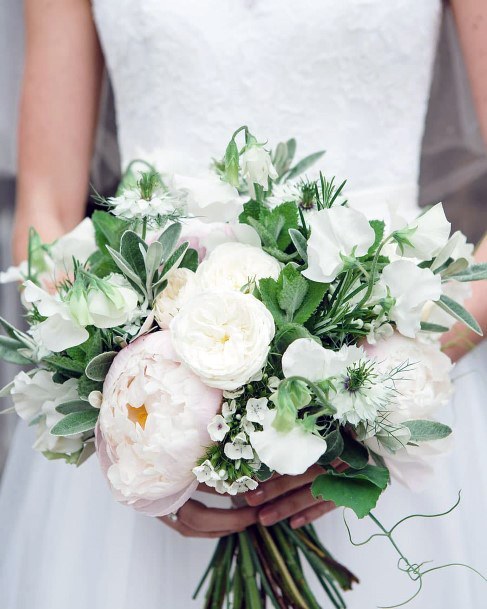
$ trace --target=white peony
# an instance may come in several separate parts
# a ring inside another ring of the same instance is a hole
[[[309,279],[317,282],[326,283],[332,282],[342,270],[345,264],[342,257],[351,256],[359,257],[364,256],[375,241],[375,234],[366,217],[360,212],[354,209],[343,206],[335,206],[310,214],[309,225],[311,229],[311,235],[308,241],[308,268],[302,272]]]
[[[283,475],[299,475],[303,473],[310,467],[326,452],[327,444],[324,439],[306,431],[299,423],[289,432],[278,431],[273,425],[278,410],[267,410],[264,419],[260,422],[263,427],[263,431],[254,431],[249,433],[250,442],[260,460],[271,469]]]
[[[265,252],[259,247],[238,243],[224,243],[213,250],[207,259],[202,262],[196,272],[196,282],[201,290],[216,289],[229,289],[240,290],[244,287],[256,283],[263,278],[269,278],[277,279],[281,270],[281,265],[276,259]]]
[[[212,290],[195,297],[185,304],[171,323],[170,327],[175,349],[182,361],[209,386],[232,390],[243,385],[264,367],[275,330],[273,317],[266,307],[255,297],[231,290]]]
[[[174,175],[172,185],[175,190],[174,196],[178,197],[181,202],[185,206],[188,213],[206,222],[235,221],[243,208],[238,192],[234,187],[213,174],[208,174],[208,176],[199,178],[179,175]]]
[[[39,369],[32,374],[27,374],[23,371],[16,375],[10,392],[17,413],[22,419],[36,426],[37,438],[33,446],[36,451],[69,454],[75,453],[82,448],[81,434],[68,437],[55,436],[50,434],[50,429],[63,419],[63,415],[56,411],[56,407],[63,403],[79,399],[76,379],[70,379],[61,384],[53,382],[53,373],[46,370]]]
[[[403,376],[395,381],[396,395],[387,410],[384,421],[401,431],[400,425],[408,420],[431,419],[439,409],[447,404],[454,390],[450,376],[453,367],[450,360],[441,350],[439,343],[425,343],[402,336],[396,333],[393,337],[379,342],[374,346],[366,346],[367,355],[375,358],[379,367],[390,368],[409,362],[413,366]],[[405,445],[408,439],[407,435],[402,448],[393,453],[385,448],[374,436],[366,440],[366,444],[375,452],[381,455],[394,476],[409,486],[420,487],[432,470],[431,458],[445,452],[450,446],[451,438],[418,443],[418,446]]]
[[[277,172],[272,163],[270,155],[261,145],[255,144],[245,149],[240,159],[241,163],[242,173],[247,180],[251,196],[255,198],[254,184],[258,184],[262,187],[264,191],[268,191],[268,184],[269,178],[276,179],[278,176]]]
[[[156,297],[154,304],[154,309],[155,319],[159,326],[163,329],[169,328],[170,323],[177,314],[184,303],[192,297],[196,291],[195,273],[188,269],[184,268],[177,268],[168,275],[166,288]]]
[[[399,332],[407,337],[414,338],[420,329],[422,311],[426,302],[439,300],[442,293],[441,277],[435,274],[429,269],[422,269],[413,262],[408,260],[398,260],[387,265],[383,270],[379,285],[388,288],[390,295],[396,300],[389,313],[391,320],[395,322]]]
[[[418,258],[422,260],[430,260],[439,253],[448,241],[451,229],[451,225],[446,218],[442,204],[438,203],[423,214],[408,224],[399,216],[395,215],[392,220],[394,231],[404,232],[409,244],[398,245],[397,251],[403,256],[410,258]]]
[[[116,356],[105,380],[99,422],[96,432],[98,456],[102,467],[118,500],[152,516],[160,516],[176,511],[188,500],[198,483],[193,470],[210,442],[207,426],[221,407],[221,392],[206,386],[183,364],[179,362],[173,349],[169,331],[161,331],[143,337],[133,342]]]

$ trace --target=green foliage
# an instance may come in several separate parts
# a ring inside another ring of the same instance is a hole
[[[180,238],[182,227],[180,223],[175,222],[162,232],[158,239],[163,247],[162,254],[161,258],[168,258],[171,253],[175,248]]]
[[[87,377],[91,380],[100,382],[104,380],[113,361],[118,352],[113,351],[109,351],[107,352],[101,353],[89,361],[84,372]]]
[[[373,245],[369,249],[368,254],[370,255],[374,254],[382,241],[384,237],[385,227],[385,222],[380,220],[373,220],[368,223],[373,228],[375,235],[375,239]]]
[[[147,244],[133,231],[129,230],[123,233],[120,244],[120,253],[130,268],[134,270],[144,285],[146,280],[145,254],[147,250]]]
[[[403,423],[402,425],[410,430],[411,434],[410,441],[415,442],[431,441],[448,437],[452,432],[451,428],[439,422],[427,420],[411,420]]]
[[[344,443],[342,435],[339,428],[334,429],[325,436],[324,437],[327,443],[327,447],[326,451],[320,458],[318,462],[319,465],[324,466],[328,465],[336,459],[341,456],[344,448]]]
[[[314,340],[320,344],[322,344],[318,337],[313,336],[303,325],[292,322],[290,323],[285,323],[277,330],[274,340],[274,345],[279,353],[284,353],[288,346],[297,339],[304,338],[308,338]]]
[[[448,328],[444,326],[427,322],[421,322],[421,329],[422,331],[438,333],[444,333],[448,331]]]
[[[487,263],[477,263],[479,264],[474,264],[462,271],[447,275],[449,279],[453,279],[457,281],[464,282],[476,281],[483,280],[487,279]]]
[[[286,177],[287,180],[292,180],[304,172],[312,166],[317,161],[324,155],[325,151],[318,151],[307,156],[300,161],[293,167],[289,171]]]
[[[364,518],[376,506],[378,498],[389,482],[389,474],[388,469],[370,465],[360,470],[347,470],[341,474],[331,470],[319,476],[312,484],[312,493],[314,497],[333,502],[337,506],[342,506],[350,508],[355,512],[358,518]]]
[[[58,354],[52,354],[44,358],[44,363],[52,370],[64,373],[71,377],[79,377],[84,371],[84,364],[67,356]]]
[[[299,255],[303,260],[306,265],[308,260],[307,251],[307,239],[299,230],[291,228],[289,231],[289,235],[294,246]]]
[[[308,291],[308,283],[301,273],[297,270],[295,266],[288,264],[282,271],[279,280],[280,284],[277,296],[279,306],[286,314],[286,320],[292,321],[296,312],[302,305]]]
[[[302,305],[296,313],[294,317],[294,321],[302,324],[306,323],[311,316],[317,309],[321,303],[328,288],[327,284],[318,283],[313,281],[307,280],[308,286],[308,290],[306,298]]]
[[[94,429],[99,415],[99,410],[94,408],[71,413],[67,415],[50,430],[50,434],[57,436],[68,436],[86,432]]]
[[[33,362],[19,353],[18,350],[24,348],[25,345],[21,342],[15,339],[8,337],[4,336],[0,336],[0,358],[9,363],[20,365],[27,365]]]
[[[481,337],[483,334],[482,330],[478,323],[472,315],[461,305],[449,297],[443,294],[440,299],[436,304],[446,312],[459,321],[465,324],[470,329]]]
[[[199,262],[198,256],[198,252],[192,248],[188,248],[185,253],[181,262],[179,266],[181,268],[186,268],[194,272],[197,270]]]
[[[240,183],[239,178],[239,153],[237,145],[234,138],[232,138],[227,146],[224,158],[224,164],[225,180],[230,184],[238,188]]]
[[[103,387],[103,383],[98,381],[94,381],[90,379],[84,374],[78,379],[78,385],[77,387],[79,396],[82,398],[88,398],[89,394],[93,391],[97,390],[101,391]]]
[[[289,229],[298,229],[298,224],[299,216],[297,206],[292,202],[285,202],[271,210],[254,200],[244,204],[244,208],[239,218],[240,222],[248,224],[254,228],[258,233],[265,248],[274,248],[284,253],[291,242],[291,238],[289,234]]]
[[[95,232],[96,243],[102,253],[106,253],[106,246],[108,245],[117,250],[119,249],[121,238],[124,232],[130,228],[130,222],[121,218],[115,216],[108,212],[97,210],[92,214],[92,220]]]
[[[61,404],[56,407],[56,411],[61,414],[65,415],[70,414],[75,412],[79,412],[88,410],[92,410],[92,406],[90,405],[88,401],[79,399],[78,400],[74,400]]]
[[[272,161],[279,177],[283,176],[289,170],[296,151],[296,140],[293,138],[285,142],[280,142],[276,148],[272,155]]]
[[[287,322],[284,312],[281,309],[278,302],[278,285],[276,281],[271,278],[264,278],[259,281],[259,290],[262,301],[271,313],[277,326],[282,325]]]
[[[369,454],[367,449],[364,445],[350,437],[347,433],[343,436],[344,442],[344,447],[342,452],[340,458],[351,467],[356,470],[360,470],[366,467],[369,459]]]

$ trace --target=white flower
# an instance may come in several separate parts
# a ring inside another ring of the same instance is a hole
[[[391,320],[395,322],[400,333],[407,337],[414,338],[420,329],[422,310],[428,300],[438,301],[442,293],[441,277],[435,274],[429,269],[423,269],[417,266],[414,262],[406,260],[398,260],[387,265],[383,270],[379,283],[386,286],[389,290],[390,294],[395,300],[389,315]]]
[[[278,377],[274,376],[268,378],[267,384],[269,388],[269,389],[273,390],[277,389],[281,381]]]
[[[237,190],[232,186],[215,175],[210,175],[200,178],[178,175],[174,175],[172,185],[175,190],[175,194],[185,206],[188,213],[207,222],[235,221],[244,207]]]
[[[139,188],[125,189],[120,196],[108,198],[108,201],[111,206],[111,212],[116,216],[122,217],[126,219],[140,219],[155,218],[161,215],[166,215],[174,211],[174,199],[167,193],[161,190],[155,192],[150,199],[143,198]]]
[[[246,178],[251,196],[255,198],[254,184],[258,184],[262,187],[264,191],[268,191],[268,184],[269,178],[276,179],[278,176],[277,172],[272,163],[270,155],[261,145],[255,144],[245,149],[241,157],[241,167],[243,176]]]
[[[218,474],[209,460],[205,460],[202,464],[193,468],[193,472],[197,479],[199,483],[204,483],[209,486],[213,486],[220,478]]]
[[[372,372],[364,378],[358,387],[351,387],[355,369],[352,365],[347,371],[336,379],[334,392],[330,398],[336,411],[333,417],[343,424],[348,423],[355,426],[362,422],[374,422],[380,410],[386,408],[395,396],[393,383],[389,379],[385,379]]]
[[[200,264],[196,272],[196,282],[202,291],[210,289],[229,289],[240,290],[245,286],[256,283],[263,278],[269,278],[277,279],[281,270],[281,265],[276,259],[265,252],[261,248],[241,243],[224,243],[213,250],[207,259]]]
[[[98,250],[95,240],[95,232],[91,219],[86,218],[80,223],[74,229],[61,237],[49,247],[49,253],[55,265],[58,272],[66,272],[72,270],[73,266],[73,258],[84,264],[93,253]]]
[[[29,280],[24,283],[25,288],[23,294],[24,300],[28,303],[35,304],[40,314],[47,319],[32,326],[31,331],[33,338],[47,349],[54,352],[59,352],[67,348],[84,343],[89,337],[88,331],[77,322],[71,314],[68,305],[60,300],[59,295],[53,296]]]
[[[248,421],[256,423],[262,423],[268,410],[268,399],[264,397],[260,398],[250,398],[247,402],[246,408],[247,418]]]
[[[136,311],[138,302],[138,295],[125,278],[120,274],[114,273],[102,279],[103,285],[103,290],[93,286],[88,290],[87,299],[87,306],[91,325],[100,328],[110,328],[123,325],[129,322]]]
[[[254,431],[255,427],[252,422],[250,422],[247,416],[243,416],[241,419],[240,423],[240,427],[244,432],[248,434]]]
[[[4,284],[14,282],[22,282],[27,277],[28,273],[28,266],[27,261],[23,261],[17,266],[12,266],[8,267],[6,271],[0,272],[0,284]]]
[[[370,322],[370,329],[368,334],[366,338],[367,342],[372,345],[376,344],[379,340],[383,340],[389,338],[394,334],[394,330],[391,324],[377,319]]]
[[[230,402],[224,402],[222,406],[222,415],[226,421],[231,420],[236,412],[236,404],[235,400],[231,400]],[[224,398],[225,396],[225,392],[224,392]]]
[[[290,182],[285,182],[281,184],[274,184],[272,190],[272,194],[265,199],[266,203],[272,208],[286,202],[292,201],[298,204],[301,199],[302,191],[299,184]]]
[[[269,349],[275,330],[273,317],[266,307],[255,297],[231,290],[214,290],[198,295],[185,304],[171,323],[171,331],[174,347],[182,361],[209,386],[232,390],[242,386],[256,373],[264,367]]]
[[[282,367],[285,377],[301,376],[313,382],[318,382],[327,379],[335,377],[345,372],[349,366],[365,357],[365,351],[360,347],[343,345],[339,351],[334,351],[330,349],[326,349],[312,339],[302,338],[294,341],[286,350],[282,358]]]
[[[111,366],[104,383],[97,438],[97,450],[102,468],[108,479],[117,500],[131,505],[136,509],[153,516],[165,515],[179,509],[193,493],[198,483],[193,470],[210,443],[207,425],[220,409],[221,392],[204,385],[184,364],[180,363],[172,347],[170,333],[166,330],[140,337],[118,353]]]
[[[360,257],[365,255],[374,242],[375,234],[366,217],[360,212],[354,209],[343,206],[335,206],[310,214],[309,223],[311,230],[311,235],[308,241],[308,267],[302,274],[309,279],[317,282],[328,283],[334,280],[344,267],[343,256],[351,256]]]
[[[31,375],[21,372],[14,378],[14,384],[10,392],[18,415],[29,423],[35,424],[37,432],[37,438],[33,448],[38,451],[71,454],[76,452],[82,448],[81,434],[66,437],[50,435],[50,429],[63,419],[63,415],[56,411],[56,407],[63,403],[79,399],[76,379],[70,379],[61,384],[53,382],[53,373],[40,369]]]
[[[271,469],[283,475],[299,475],[303,473],[319,459],[326,451],[327,445],[324,439],[306,431],[299,423],[290,432],[280,432],[274,428],[273,423],[277,413],[277,410],[268,410],[262,423],[263,431],[255,431],[249,434],[250,441],[260,460]]]
[[[230,459],[235,460],[244,459],[248,460],[253,459],[254,455],[253,451],[252,446],[248,444],[246,434],[241,432],[230,442],[227,442],[224,447],[224,454]]]
[[[168,328],[172,320],[177,314],[183,304],[196,293],[195,272],[185,268],[178,268],[170,272],[167,280],[167,284],[163,291],[157,296],[154,302],[154,309],[155,319],[160,327],[164,329]]]
[[[102,392],[95,390],[90,392],[88,396],[88,401],[91,406],[98,409],[101,407],[103,396]]]
[[[227,483],[226,488],[227,493],[233,496],[240,493],[244,493],[250,490],[254,490],[258,487],[258,483],[254,480],[248,476],[242,476],[231,484]]]
[[[430,209],[413,221],[407,224],[398,215],[393,220],[393,226],[394,230],[404,233],[410,245],[406,244],[398,245],[397,251],[404,257],[413,258],[418,258],[422,260],[430,260],[444,247],[448,240],[450,233],[451,225],[446,218],[442,204],[438,203]]]
[[[456,231],[450,238],[444,247],[439,251],[430,267],[433,271],[445,264],[450,257],[455,261],[461,258],[465,259],[471,265],[474,261],[473,253],[474,249],[473,244],[467,242],[467,239],[465,235],[459,231]]]
[[[208,432],[210,436],[211,440],[219,442],[223,440],[230,429],[229,425],[226,423],[225,418],[221,415],[216,415],[212,420],[207,427]]]

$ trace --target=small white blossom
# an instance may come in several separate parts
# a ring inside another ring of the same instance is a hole
[[[217,472],[216,473],[212,464],[209,460],[205,460],[202,464],[193,468],[192,470],[198,481],[198,482],[208,484],[206,485],[213,486],[210,482],[215,482],[220,479],[220,478]]]
[[[231,420],[236,412],[236,402],[233,398],[230,402],[224,402],[222,406],[222,414],[225,420]],[[227,392],[224,392],[224,396]]]
[[[382,340],[389,338],[394,334],[394,330],[391,324],[382,322],[379,320],[372,320],[370,324],[370,329],[366,339],[369,344],[373,345],[377,343],[377,341]]]
[[[161,215],[164,215],[174,211],[174,202],[171,196],[167,193],[162,191],[158,191],[149,199],[142,198],[140,190],[137,188],[124,190],[120,196],[108,198],[108,201],[111,207],[111,211],[115,216],[119,216],[128,219],[134,219],[155,218]]]
[[[248,434],[254,431],[255,429],[254,425],[250,422],[247,416],[245,416],[241,419],[240,424],[240,426],[243,431]]]
[[[285,183],[273,185],[272,194],[266,198],[266,203],[273,208],[283,203],[291,201],[297,203],[301,200],[302,192],[299,184],[288,182],[283,182]]]
[[[254,456],[252,447],[247,443],[247,436],[243,433],[239,433],[233,440],[232,442],[228,442],[225,444],[224,451],[225,455],[230,459],[234,460],[245,459],[250,460]]]
[[[223,397],[227,399],[233,400],[243,394],[245,390],[243,387],[233,391],[223,391]]]
[[[273,390],[277,389],[281,381],[278,377],[274,376],[273,376],[268,379],[268,383],[267,384],[270,389]]]
[[[246,410],[247,416],[247,420],[251,422],[258,423],[262,424],[265,418],[266,413],[269,409],[267,403],[268,405],[268,399],[264,397],[260,398],[250,398],[247,402]]]
[[[216,415],[207,427],[208,432],[212,440],[219,442],[223,440],[230,429],[229,425],[226,422],[222,415]]]
[[[226,489],[227,493],[233,496],[237,494],[246,492],[249,490],[255,490],[259,484],[254,480],[248,476],[242,476],[231,484],[226,484]]]

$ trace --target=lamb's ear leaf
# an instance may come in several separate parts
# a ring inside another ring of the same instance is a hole
[[[130,268],[134,270],[139,277],[143,285],[146,283],[145,255],[148,245],[132,230],[127,230],[122,235],[120,243],[120,253],[123,257]]]
[[[90,405],[88,401],[79,399],[77,400],[72,400],[59,405],[54,409],[59,413],[65,415],[70,414],[76,412],[80,412],[88,410],[92,410],[93,407]]]
[[[100,410],[93,408],[92,409],[73,413],[67,415],[50,430],[50,434],[57,436],[67,436],[79,434],[94,429],[96,425]]]
[[[411,434],[410,441],[415,442],[429,441],[446,438],[452,433],[451,428],[443,424],[436,421],[424,420],[410,420],[401,424],[410,430]]]
[[[293,179],[305,171],[310,167],[324,155],[325,151],[318,151],[307,156],[300,161],[292,168],[290,170],[286,178],[288,181]]]
[[[482,330],[475,318],[460,304],[449,297],[443,294],[437,302],[435,303],[446,312],[459,321],[463,322],[466,326],[478,335],[483,336]]]
[[[179,240],[181,235],[182,227],[180,223],[174,223],[167,228],[158,238],[158,242],[160,242],[163,247],[163,256],[166,260],[175,248]]]
[[[104,380],[113,361],[118,352],[113,351],[102,353],[96,356],[89,361],[84,372],[89,379],[100,382]]]

